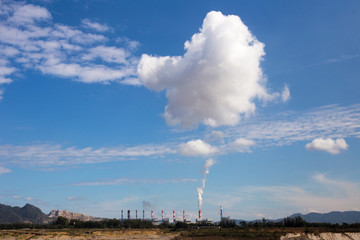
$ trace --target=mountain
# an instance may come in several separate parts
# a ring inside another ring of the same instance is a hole
[[[334,212],[326,213],[315,213],[313,212],[305,215],[298,213],[291,215],[290,218],[294,218],[298,216],[302,217],[306,222],[313,223],[321,223],[323,222],[335,224],[337,223],[339,224],[346,223],[350,224],[355,223],[360,223],[360,211],[347,211],[343,212],[333,211]]]
[[[30,204],[26,204],[23,208],[17,207],[12,207],[7,205],[1,204],[0,205],[0,224],[7,223],[43,223],[48,221],[49,219],[47,215],[43,213],[40,209]]]
[[[341,224],[345,223],[349,224],[356,223],[360,223],[360,211],[344,211],[346,212],[332,211],[334,212],[324,213],[314,213],[314,212],[306,214],[297,213],[290,216],[288,217],[293,218],[299,216],[307,222],[312,223],[326,223],[337,224],[335,223]],[[283,221],[284,217],[279,219],[271,220],[272,219],[267,219],[267,221],[274,222],[279,222]],[[244,221],[248,223],[262,222],[262,220],[258,219],[256,220],[248,221]],[[234,220],[237,225],[239,225],[243,220],[236,219],[232,219],[230,220]]]
[[[61,210],[53,210],[49,213],[48,217],[56,219],[56,218],[60,216],[63,217],[70,219],[74,219],[84,221],[99,221],[103,220],[102,218],[92,217],[93,216],[88,216],[84,214],[79,213],[75,213],[65,210],[59,211]]]

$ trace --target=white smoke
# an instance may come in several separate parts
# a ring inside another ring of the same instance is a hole
[[[209,169],[214,163],[215,165],[215,160],[210,158],[211,159],[206,160],[204,165],[202,171],[204,175],[202,181],[202,186],[197,188],[198,198],[198,205],[199,211],[202,207],[202,197],[206,182],[207,175],[209,174]]]

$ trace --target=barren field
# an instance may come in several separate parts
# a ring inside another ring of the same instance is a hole
[[[360,240],[360,232],[342,232],[334,233],[326,232],[304,233],[304,231],[295,231],[291,232],[287,231],[277,231],[280,229],[252,230],[228,229],[200,229],[172,231],[159,229],[74,229],[22,229],[20,230],[0,230],[0,240],[26,240],[30,239],[37,240],[51,240],[55,239],[60,240],[101,240],[130,240],[141,239],[176,240],[233,240],[237,239],[246,240]]]
[[[22,230],[4,230],[0,231],[0,240],[26,240],[30,239],[43,240],[50,240],[54,239],[65,240],[69,240],[73,239],[78,240],[95,240],[99,239],[103,240],[107,239],[112,240],[152,239],[163,240],[168,240],[173,239],[179,235],[179,233],[165,233],[158,229],[142,230],[76,230],[72,229],[56,230],[36,230],[24,229]]]

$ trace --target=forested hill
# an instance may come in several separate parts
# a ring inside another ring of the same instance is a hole
[[[27,204],[23,207],[12,207],[7,205],[1,204],[0,205],[0,224],[7,223],[43,223],[48,221],[49,217],[45,214],[38,208],[30,204]]]

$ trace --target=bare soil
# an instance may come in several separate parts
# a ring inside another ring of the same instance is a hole
[[[144,239],[169,240],[173,239],[179,235],[178,233],[165,233],[158,229],[153,229],[147,230],[143,229],[139,230],[133,230],[129,229],[123,230],[95,230],[75,229],[53,230],[37,230],[24,229],[20,230],[0,230],[0,240],[55,240],[129,240]]]

